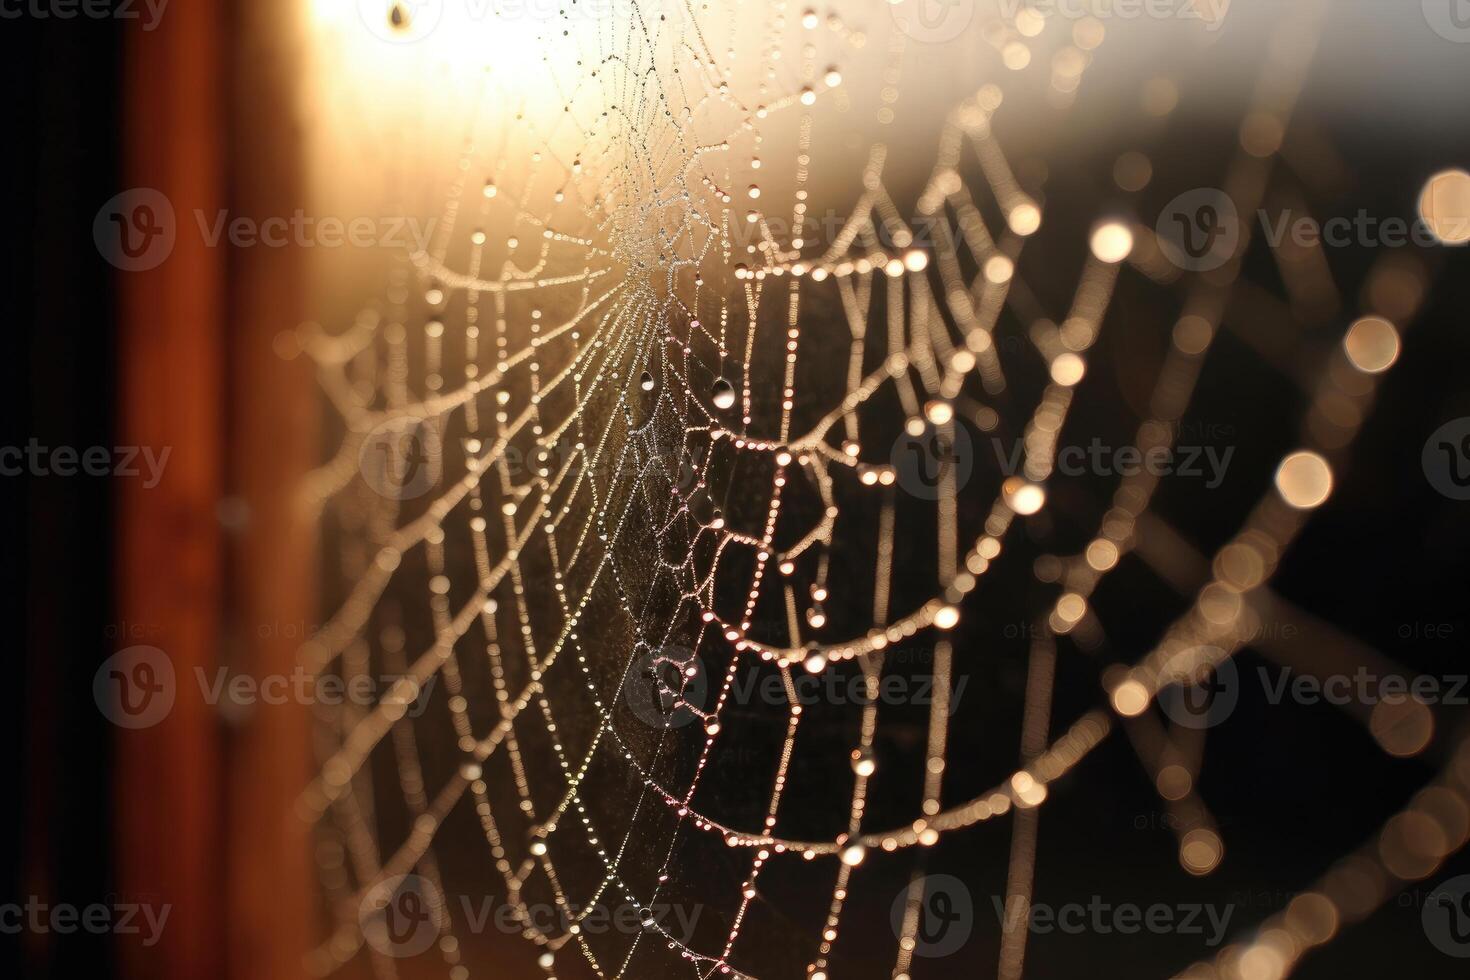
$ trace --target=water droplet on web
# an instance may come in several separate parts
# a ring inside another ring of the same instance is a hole
[[[732,407],[735,403],[736,398],[734,388],[727,379],[720,377],[714,383],[712,389],[712,398],[714,406],[721,410],[726,410]]]
[[[655,385],[654,379],[650,372],[645,371],[641,373],[640,382],[640,386],[644,392],[650,392],[654,389]]]

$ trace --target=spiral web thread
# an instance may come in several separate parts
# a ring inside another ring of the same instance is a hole
[[[1180,277],[1145,227],[1110,224],[1098,231],[1060,325],[1032,316],[1028,342],[1051,376],[1024,427],[1024,470],[997,486],[957,488],[954,467],[939,470],[930,599],[893,609],[894,544],[908,500],[883,445],[863,441],[878,405],[898,405],[912,430],[953,442],[959,425],[990,432],[1008,372],[993,334],[1006,308],[1034,309],[1022,259],[1044,209],[1014,176],[991,129],[1003,92],[989,84],[947,116],[916,212],[939,217],[930,249],[920,248],[883,182],[889,148],[873,146],[850,215],[818,255],[752,207],[755,252],[740,254],[746,160],[735,158],[768,120],[796,119],[793,227],[802,227],[815,105],[844,98],[842,83],[809,50],[797,65],[770,56],[792,30],[852,51],[874,41],[833,15],[799,14],[778,3],[767,11],[759,109],[738,98],[701,14],[638,4],[596,19],[552,18],[541,40],[577,50],[578,75],[548,80],[567,110],[522,122],[540,151],[523,179],[472,121],[430,246],[396,261],[385,290],[346,331],[302,333],[346,435],[308,488],[331,530],[347,594],[302,656],[315,673],[403,675],[375,706],[322,709],[322,765],[301,804],[342,856],[322,872],[337,927],[310,959],[323,975],[365,953],[379,976],[397,976],[399,963],[365,942],[358,908],[373,887],[409,872],[440,882],[438,831],[456,808],[472,808],[512,908],[549,974],[577,956],[599,976],[743,975],[742,927],[772,862],[807,861],[834,880],[824,925],[804,952],[805,976],[825,980],[847,904],[862,901],[862,862],[872,852],[915,851],[914,876],[888,975],[908,976],[921,913],[924,854],[942,836],[988,820],[1013,820],[1006,907],[1028,904],[1047,790],[1107,738],[1124,733],[1174,816],[1184,868],[1203,875],[1219,862],[1224,846],[1194,788],[1204,733],[1166,727],[1150,706],[1162,689],[1197,678],[1248,642],[1273,597],[1269,575],[1310,514],[1312,482],[1327,479],[1371,405],[1377,378],[1340,349],[1310,387],[1301,446],[1228,543],[1208,557],[1177,541],[1186,561],[1144,545],[1170,533],[1149,507],[1160,479],[1145,472],[1123,478],[1090,545],[1052,565],[1053,605],[1037,622],[1027,675],[1020,766],[991,791],[957,803],[944,794],[954,627],[1004,552],[1012,525],[1047,506],[1057,441],[1120,275],[1141,275],[1182,293],[1184,307],[1134,444],[1143,452],[1170,444],[1235,289],[1246,240],[1222,271]],[[1284,976],[1302,954],[1381,902],[1391,881],[1428,876],[1459,839],[1424,855],[1411,831],[1465,796],[1465,752],[1458,748],[1438,781],[1281,913],[1190,976]],[[681,845],[699,834],[724,842],[749,868],[721,943],[693,946],[651,918],[619,947],[532,923],[527,890],[543,889],[570,920],[603,900],[649,910],[679,871]],[[1091,652],[1107,641],[1089,602],[1100,581],[1123,562],[1142,561],[1194,599],[1151,652],[1102,678],[1111,700],[1055,728],[1050,703],[1059,646]],[[834,669],[854,661],[867,687],[850,771],[831,777],[849,812],[846,833],[820,841],[783,838],[781,808],[803,721],[792,678]],[[779,671],[790,705],[761,826],[731,825],[695,804],[737,678],[761,662]],[[935,686],[913,823],[876,829],[863,821],[886,650],[911,637],[932,643]],[[1285,133],[1323,4],[1296,4],[1259,79],[1252,120]],[[1052,95],[1066,102],[1101,38],[1100,24],[1027,23],[1025,14],[982,31],[1009,65],[1017,45],[1073,29],[1052,65]],[[696,655],[724,665],[703,702],[669,691],[669,724],[650,735],[626,710],[626,691],[651,664],[693,678]],[[365,479],[365,453],[385,432],[423,449],[440,478],[425,498]],[[436,679],[459,757],[438,783],[410,704]],[[864,568],[831,562],[849,501],[862,499],[878,512],[876,547]],[[1241,214],[1253,214],[1274,178],[1275,154],[1241,151],[1224,186]],[[797,379],[801,356],[831,358],[842,393],[808,419]],[[833,637],[824,608],[866,575],[873,628]],[[373,753],[387,755],[408,824],[400,840],[382,834]],[[1279,262],[1289,292],[1335,310],[1331,280],[1298,255]],[[631,792],[623,827],[612,828],[583,786],[611,767]],[[437,907],[438,953],[452,977],[470,974],[451,908]],[[894,30],[883,53],[882,125],[892,121],[906,36]],[[1021,977],[1028,931],[1006,927],[997,975]],[[736,525],[721,506],[755,488],[762,520]],[[799,527],[781,507],[800,487],[820,502]],[[408,629],[403,596],[425,603],[430,631]],[[1297,308],[1257,296],[1263,311],[1290,330]],[[590,633],[626,634],[613,664]],[[572,705],[549,694],[554,677],[586,692]],[[556,769],[538,772],[523,749],[544,745]],[[631,854],[653,854],[656,878],[629,866]],[[489,74],[480,105],[510,97]],[[456,553],[468,554],[474,580],[456,579]],[[777,330],[775,367],[760,361]]]

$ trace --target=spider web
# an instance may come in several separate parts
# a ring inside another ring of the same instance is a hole
[[[584,8],[575,3],[534,25],[541,70],[420,78],[426,92],[452,85],[466,101],[452,158],[436,157],[444,134],[413,119],[366,151],[391,201],[410,209],[423,171],[439,215],[425,246],[395,253],[350,327],[300,333],[343,428],[340,446],[309,482],[327,540],[333,613],[302,656],[316,674],[395,679],[375,705],[321,708],[321,766],[301,808],[320,827],[322,876],[335,928],[310,959],[323,976],[364,957],[378,976],[393,977],[435,957],[457,978],[495,955],[448,895],[493,888],[547,975],[828,977],[857,910],[892,897],[864,891],[864,873],[889,854],[910,868],[887,958],[865,974],[906,977],[914,970],[934,849],[979,823],[1011,822],[1005,907],[1032,900],[1040,811],[1054,785],[1106,740],[1126,736],[1174,816],[1184,870],[1203,876],[1221,861],[1225,845],[1195,787],[1205,733],[1168,725],[1150,705],[1164,693],[1199,683],[1254,636],[1274,572],[1372,403],[1375,380],[1341,349],[1312,381],[1297,453],[1212,555],[1177,548],[1209,571],[1150,651],[1108,668],[1094,596],[1107,576],[1135,561],[1177,581],[1175,558],[1139,544],[1168,531],[1151,507],[1162,480],[1145,472],[1120,479],[1081,549],[1028,562],[1025,526],[1057,506],[1055,455],[1125,276],[1177,297],[1179,313],[1132,442],[1141,454],[1171,446],[1238,284],[1249,236],[1220,271],[1180,275],[1146,226],[1098,214],[1096,226],[1050,223],[1040,183],[1018,177],[997,135],[1015,85],[1038,75],[1058,112],[1071,100],[1105,32],[1098,21],[1049,21],[1027,12],[983,24],[997,77],[945,114],[922,149],[897,136],[859,151],[857,192],[836,221],[813,220],[837,176],[817,173],[834,111],[892,128],[911,38],[883,9],[877,26],[779,4],[717,12],[681,5]],[[1035,610],[1014,767],[972,792],[952,750],[957,675],[973,656],[963,631],[987,585],[1005,577],[1027,586]],[[1411,823],[1436,811],[1432,788],[1285,910],[1197,974],[1281,976],[1337,922],[1367,915],[1361,881],[1425,877],[1448,850],[1411,860]],[[1286,130],[1322,4],[1303,4],[1287,18],[1254,94],[1256,128]],[[1222,185],[1241,215],[1253,213],[1277,180],[1273,148],[1237,154]],[[408,958],[372,913],[407,888],[428,912],[432,943]],[[1104,701],[1067,717],[1052,710],[1059,657],[1095,659]],[[879,695],[912,651],[922,651],[934,688],[917,721]],[[841,676],[864,694],[835,706],[805,702],[801,684]],[[1307,262],[1280,262],[1289,293],[1332,308]],[[1018,472],[999,472],[975,446],[1002,432],[1023,445]],[[1027,930],[1005,929],[998,976],[1022,975]],[[630,928],[598,933],[582,926],[599,905],[635,910]],[[810,915],[781,901],[799,877],[821,900]],[[654,910],[693,903],[709,913],[690,929]],[[1438,790],[1464,790],[1452,766]],[[411,31],[414,7],[388,19]],[[1299,304],[1271,308],[1288,324]]]

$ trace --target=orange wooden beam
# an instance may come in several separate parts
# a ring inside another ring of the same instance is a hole
[[[151,31],[128,27],[124,55],[124,184],[161,192],[172,210],[174,241],[165,259],[153,269],[119,271],[118,443],[170,451],[161,481],[150,489],[135,481],[120,481],[118,495],[117,610],[120,620],[148,625],[173,667],[176,690],[172,711],[155,727],[118,731],[115,774],[117,799],[117,875],[119,891],[173,906],[158,945],[146,949],[133,937],[119,936],[119,964],[123,976],[184,980],[222,976],[222,769],[218,719],[213,709],[191,691],[195,668],[211,669],[217,660],[222,604],[222,540],[215,510],[222,491],[223,380],[225,256],[191,231],[195,209],[211,214],[225,202],[220,66],[220,8],[216,0],[194,0],[171,6]],[[133,224],[135,248],[144,247],[144,229],[168,228],[168,214],[141,215],[123,205],[123,222]]]

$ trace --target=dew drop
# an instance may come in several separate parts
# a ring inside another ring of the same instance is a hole
[[[734,389],[729,381],[722,377],[714,382],[712,389],[712,398],[714,406],[718,409],[726,410],[734,406],[736,398]]]

